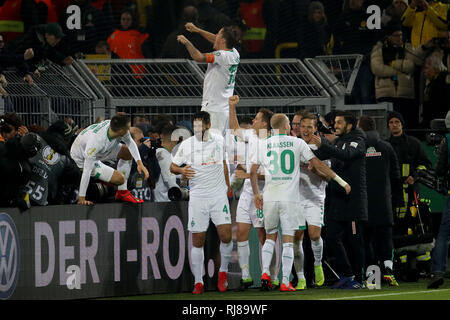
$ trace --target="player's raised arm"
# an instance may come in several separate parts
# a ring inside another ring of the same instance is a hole
[[[316,157],[312,158],[310,162],[308,169],[323,177],[327,180],[335,180],[339,185],[345,189],[346,193],[346,194],[350,194],[351,188],[349,184],[341,178],[331,169],[325,164]]]
[[[263,206],[263,199],[261,194],[260,193],[258,185],[258,173],[259,165],[257,164],[252,164],[250,172],[250,179],[252,188],[254,195],[254,199],[255,205],[257,209],[262,210]]]
[[[199,28],[192,23],[190,22],[189,22],[185,24],[185,26],[187,31],[192,32],[198,33],[204,38],[210,42],[214,44],[215,42],[216,36],[217,35],[204,30],[203,30],[200,28]]]
[[[233,95],[228,99],[229,105],[229,126],[232,134],[242,139],[243,137],[243,130],[240,126],[237,116],[236,111],[236,107],[239,102],[239,98],[237,95]]]
[[[185,46],[189,53],[192,59],[196,61],[197,62],[209,62],[206,54],[201,53],[186,37],[182,35],[178,35],[177,40],[179,42]]]

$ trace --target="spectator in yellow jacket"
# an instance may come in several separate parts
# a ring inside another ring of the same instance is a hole
[[[425,0],[412,0],[402,17],[402,23],[405,27],[412,27],[411,42],[414,48],[417,48],[421,45],[426,43],[433,38],[439,37],[443,33],[448,30],[448,25],[447,16],[449,8],[449,4],[438,1],[433,1],[428,2]]]

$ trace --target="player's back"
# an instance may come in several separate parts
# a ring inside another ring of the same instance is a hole
[[[111,139],[109,136],[108,130],[110,126],[110,120],[106,120],[101,122],[93,124],[83,130],[77,137],[73,143],[71,149],[71,156],[80,168],[85,158],[85,153],[90,151],[85,149],[88,147],[96,148],[96,154],[100,156],[104,153],[109,151],[114,145],[120,143],[119,139]]]
[[[271,136],[264,141],[261,150],[263,158],[264,167],[266,168],[266,182],[263,197],[265,201],[276,201],[299,202],[299,190],[300,168],[300,163],[308,161],[314,157],[312,152],[303,140],[283,134]]]

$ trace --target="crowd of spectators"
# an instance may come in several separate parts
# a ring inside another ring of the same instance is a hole
[[[307,58],[329,54],[360,54],[364,57],[351,95],[347,97],[347,104],[369,104],[386,101],[394,103],[394,110],[402,113],[410,128],[429,128],[431,119],[444,117],[450,103],[449,76],[449,34],[448,25],[449,5],[447,0],[385,0],[381,1],[365,0],[193,0],[176,1],[170,0],[1,0],[0,5],[0,22],[0,38],[0,73],[7,66],[15,65],[26,82],[31,84],[44,68],[44,58],[64,66],[88,54],[104,54],[121,59],[160,58],[191,58],[186,48],[177,41],[177,35],[183,35],[202,52],[213,51],[212,45],[197,34],[186,31],[185,24],[190,22],[211,33],[217,33],[222,26],[237,25],[245,32],[238,49],[242,58]],[[375,4],[382,10],[381,29],[371,29],[367,22],[371,14],[366,9]],[[65,11],[71,4],[80,7],[80,30],[69,27],[74,23],[73,11]],[[294,42],[298,48],[276,52],[275,47],[284,42]],[[145,72],[145,66],[133,65],[133,73],[138,77]],[[2,94],[7,80],[1,74]]]

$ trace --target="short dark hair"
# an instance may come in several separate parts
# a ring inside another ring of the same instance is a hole
[[[230,49],[235,47],[239,44],[241,37],[242,31],[241,33],[240,27],[232,25],[234,26],[229,26],[223,27],[223,36],[226,41],[226,47]]]
[[[317,117],[313,114],[309,112],[305,113],[302,117],[301,121],[303,121],[305,119],[309,119],[314,121],[314,125],[317,126],[317,121],[318,121]]]
[[[208,112],[204,111],[198,111],[198,112],[194,114],[193,119],[194,122],[197,119],[201,119],[204,124],[210,124],[210,114]]]
[[[270,110],[266,108],[260,108],[258,112],[262,114],[262,120],[267,123],[267,129],[270,130],[271,128],[270,122],[273,115],[274,115],[273,111]]]
[[[357,120],[356,116],[351,113],[347,111],[340,110],[336,110],[335,117],[335,118],[339,116],[342,117],[343,117],[348,126],[348,124],[352,124],[352,130],[356,129],[357,121]]]
[[[15,113],[5,113],[2,117],[6,123],[12,126],[17,130],[19,127],[23,125],[22,118],[21,120],[20,116]]]
[[[118,112],[116,115],[115,114],[111,120],[110,125],[110,127],[111,129],[116,132],[122,129],[127,128],[128,128],[128,124],[132,123],[131,122],[130,119],[127,114],[122,112]]]
[[[369,116],[366,116],[364,115],[359,118],[359,127],[364,131],[371,131],[376,130],[376,123],[374,119]]]
[[[295,112],[294,117],[297,116],[299,116],[303,118],[303,116],[309,113],[306,109],[300,109],[302,110],[297,110],[299,111]]]
[[[167,124],[161,128],[159,133],[165,135],[165,136],[170,135],[178,128],[170,123]]]

